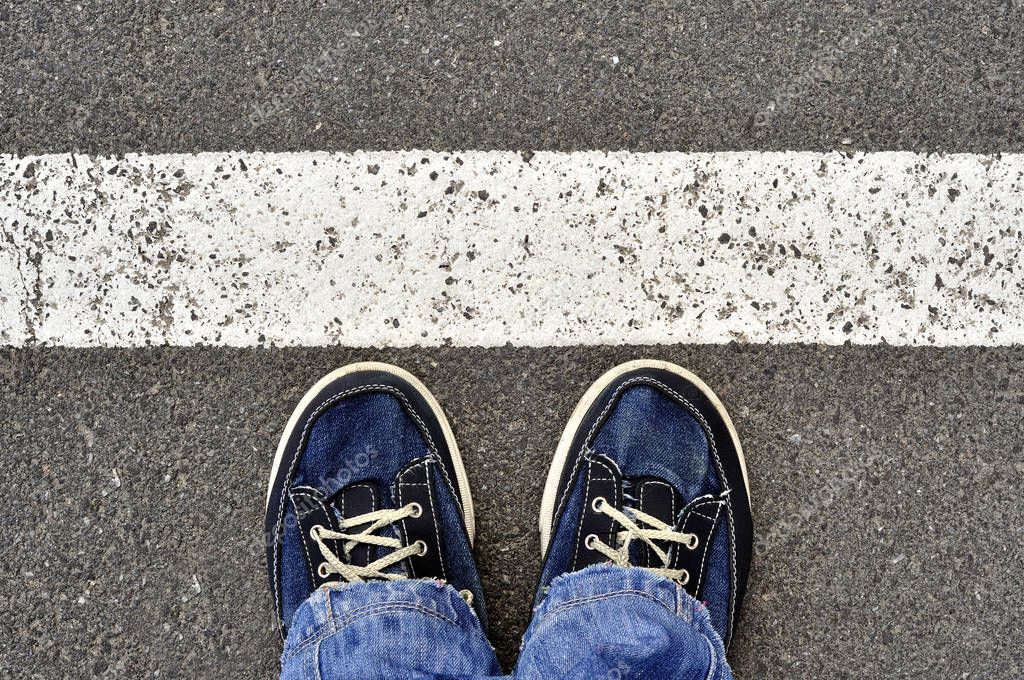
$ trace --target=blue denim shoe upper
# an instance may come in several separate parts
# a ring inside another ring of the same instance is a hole
[[[625,566],[647,568],[680,582],[689,593],[706,604],[714,627],[728,644],[745,585],[751,549],[752,528],[738,445],[712,399],[684,376],[661,369],[647,368],[625,372],[610,383],[593,402],[575,433],[565,466],[536,604],[541,602],[551,581],[561,574],[610,561]]]
[[[348,375],[322,388],[309,403],[302,406],[293,431],[287,432],[283,458],[272,485],[267,511],[268,571],[283,635],[298,607],[321,585],[355,581],[414,578],[444,579],[471,600],[480,618],[484,618],[483,598],[463,514],[463,504],[452,458],[436,415],[414,386],[387,372],[366,371]]]

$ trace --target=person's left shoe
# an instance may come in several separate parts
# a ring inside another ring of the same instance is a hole
[[[268,576],[282,638],[286,637],[291,617],[318,587],[367,581],[392,581],[417,578],[443,580],[456,589],[473,607],[485,627],[484,600],[473,555],[474,515],[467,479],[449,423],[433,395],[411,373],[387,364],[367,362],[349,365],[324,377],[305,395],[288,422],[275,458],[268,490],[265,527]]]

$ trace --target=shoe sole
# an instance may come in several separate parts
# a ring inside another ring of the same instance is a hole
[[[560,438],[546,482],[541,504],[539,523],[542,558],[546,555],[551,536],[556,500],[565,465],[569,457],[570,448],[581,423],[597,399],[611,383],[627,372],[643,369],[660,369],[674,374],[690,382],[704,393],[726,425],[739,459],[744,484],[749,501],[750,492],[744,455],[737,431],[724,405],[714,392],[696,375],[673,363],[659,360],[634,360],[619,365],[608,371],[590,386],[575,408]]]
[[[452,462],[461,498],[465,526],[471,547],[475,538],[475,517],[468,479],[451,426],[438,401],[420,380],[404,369],[383,362],[356,362],[337,369],[323,377],[307,391],[296,407],[288,421],[277,448],[268,483],[265,510],[269,508],[269,504],[275,481],[289,441],[303,413],[314,399],[332,382],[350,374],[367,371],[375,371],[388,373],[406,382],[418,392],[431,410],[440,425]]]

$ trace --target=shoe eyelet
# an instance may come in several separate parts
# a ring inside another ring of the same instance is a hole
[[[594,543],[598,538],[596,534],[590,534],[586,536],[584,543],[585,547],[589,550],[595,550]]]
[[[429,547],[425,541],[421,540],[417,540],[414,544],[419,550],[418,555],[420,556],[424,556],[428,553]]]
[[[599,496],[593,500],[592,505],[592,509],[596,512],[600,513],[607,502],[605,498]]]
[[[689,583],[690,579],[690,573],[686,570],[682,570],[682,576],[679,580],[680,585],[685,586]]]
[[[418,518],[422,516],[423,512],[422,505],[417,502],[412,502],[407,507],[411,510],[412,514],[409,516],[413,518]]]
[[[694,533],[692,540],[687,546],[689,550],[696,550],[700,543],[699,537]]]
[[[317,524],[310,528],[309,533],[310,537],[315,540],[319,539],[319,535],[325,528],[321,525]]]
[[[329,574],[327,567],[329,566],[325,562],[321,562],[318,566],[317,571],[318,576],[323,579],[328,578]]]

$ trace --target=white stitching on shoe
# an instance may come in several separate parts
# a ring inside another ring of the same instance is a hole
[[[575,571],[577,567],[579,555],[579,549],[580,537],[583,531],[583,525],[586,515],[588,506],[590,502],[590,489],[592,478],[588,473],[584,502],[581,507],[581,511],[574,544],[573,558],[570,571]],[[594,461],[588,458],[588,464],[592,466]]]
[[[280,545],[283,541],[283,520],[285,508],[285,498],[303,449],[312,423],[325,410],[330,406],[346,397],[367,390],[361,388],[351,388],[329,398],[317,406],[307,419],[303,427],[299,442],[284,480],[274,537],[274,563],[273,567],[276,614],[280,617],[281,622],[278,628],[279,636],[284,640],[284,630],[283,615],[280,588]]]
[[[711,538],[709,534],[709,539],[705,543],[696,586],[694,592],[699,594],[708,555],[711,549]],[[710,518],[712,523],[711,530],[712,535],[717,522],[717,519],[721,512],[722,502],[716,501],[716,513],[714,518]],[[702,513],[700,516],[707,518]],[[708,503],[703,503],[702,506]]]
[[[325,511],[327,510],[322,498],[322,494],[319,490],[312,487],[304,486],[296,486],[291,489],[289,493],[293,496],[300,495],[311,498]],[[295,512],[297,517],[302,518],[315,511],[318,508],[312,507],[300,513],[294,503],[294,499],[292,499]]]
[[[584,502],[581,508],[581,512],[576,534],[571,571],[577,570],[580,554],[579,547],[583,530],[583,524],[590,506],[591,500],[591,483],[594,479],[589,470],[587,471],[587,484],[585,494]],[[609,478],[601,478],[601,481],[616,481],[611,468],[605,462],[594,457],[588,457],[588,461],[591,467],[598,465],[602,466],[609,474]]]
[[[399,507],[404,507],[403,492],[403,487],[411,485],[409,482],[399,481],[396,488],[397,499]],[[415,567],[411,558],[406,561],[412,579],[418,578]],[[427,459],[405,470],[400,474],[403,476],[421,466],[426,464]],[[409,535],[409,531],[404,518],[401,522],[405,541],[408,541]]]
[[[433,522],[435,533],[435,549],[438,550],[438,560],[441,566],[441,574],[443,579],[447,580],[444,555],[440,553],[441,544],[440,533],[437,521],[437,513],[433,493],[430,474],[430,467],[428,464],[425,468],[429,501],[431,506],[431,515]]]
[[[590,444],[599,423],[603,421],[613,404],[616,403],[618,394],[622,391],[623,386],[619,386],[608,401],[598,417],[592,425],[583,443],[583,447],[576,459],[569,478],[563,491],[558,506],[552,516],[557,518],[561,513],[567,500],[569,488],[573,482],[577,472],[578,467],[582,458],[590,449]]]
[[[318,497],[319,491],[314,494],[309,491],[310,487],[297,487],[291,491],[290,496],[299,495],[313,499],[318,503],[325,514],[329,514],[325,505],[322,500]],[[317,573],[313,566],[311,556],[304,536],[300,536],[300,542],[303,548],[310,574],[311,583],[316,584]],[[296,511],[296,522],[297,526],[301,534],[301,528],[298,524],[298,519],[302,518],[315,511],[315,508],[301,514]],[[292,497],[293,509],[296,509],[294,499]]]
[[[433,493],[430,473],[431,469],[430,463],[437,463],[429,457],[404,471],[403,475],[423,465],[427,481],[422,483],[416,483],[400,481],[397,488],[398,506],[404,506],[402,488],[408,486],[427,486],[428,496],[430,507],[430,511],[435,533],[435,549],[439,551],[441,544],[439,527],[437,523],[437,511]],[[447,580],[444,556],[439,552],[438,557],[441,567],[441,575],[443,579]],[[408,560],[408,565],[413,579],[418,577],[412,559]],[[406,524],[406,520],[402,520],[402,525],[408,537],[408,528]]]

